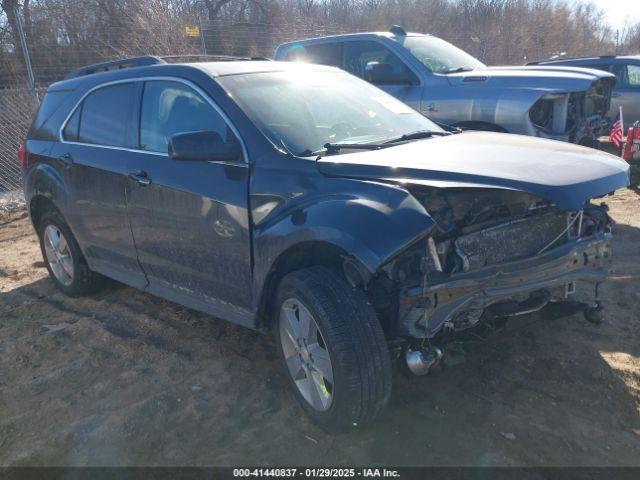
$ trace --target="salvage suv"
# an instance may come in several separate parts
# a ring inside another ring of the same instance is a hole
[[[609,109],[615,77],[610,73],[571,67],[488,67],[472,56],[443,40],[433,36],[406,32],[401,27],[395,26],[388,32],[376,32],[341,35],[290,42],[278,46],[273,57],[277,60],[296,61],[336,66],[370,82],[401,100],[434,121],[466,129],[514,133],[595,146],[598,137],[608,133],[609,120],[606,116]]]
[[[413,373],[425,373],[441,359],[445,343],[459,332],[541,308],[570,294],[577,279],[603,280],[610,255],[611,222],[604,205],[594,200],[628,184],[628,166],[616,157],[595,150],[554,141],[487,132],[448,133],[401,102],[364,81],[333,67],[250,60],[170,65],[156,57],[142,57],[82,68],[49,88],[19,154],[29,211],[51,279],[60,290],[73,296],[92,292],[106,277],[249,328],[273,332],[285,372],[301,405],[316,422],[335,430],[372,421],[390,399],[392,358],[404,360]],[[597,317],[603,306],[593,303],[589,314]]]

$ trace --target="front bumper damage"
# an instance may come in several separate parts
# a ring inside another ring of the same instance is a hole
[[[573,239],[558,247],[528,258],[496,264],[474,270],[452,274],[442,281],[423,280],[423,284],[403,290],[400,295],[399,324],[401,335],[412,338],[432,338],[445,329],[459,330],[472,327],[488,316],[505,317],[527,313],[543,308],[548,302],[565,299],[573,289],[573,282],[580,280],[601,281],[607,277],[611,254],[611,233],[601,232],[591,237]]]

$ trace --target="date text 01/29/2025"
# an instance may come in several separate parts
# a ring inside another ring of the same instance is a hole
[[[238,478],[248,477],[265,478],[272,477],[281,478],[285,477],[322,478],[353,478],[357,477],[370,478],[397,478],[401,476],[397,470],[382,468],[362,468],[358,469],[350,468],[307,468],[303,469],[293,468],[242,468],[233,470],[233,477]]]

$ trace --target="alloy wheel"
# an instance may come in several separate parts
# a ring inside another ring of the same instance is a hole
[[[280,339],[288,370],[298,390],[305,400],[317,411],[325,411],[330,408],[333,398],[334,391],[333,378],[333,370],[328,349],[317,323],[310,311],[297,298],[289,298],[282,304],[279,317]]]
[[[56,279],[65,286],[69,286],[73,282],[74,274],[73,259],[69,245],[66,239],[58,227],[51,224],[45,228],[44,237],[44,244],[47,260],[52,271]]]

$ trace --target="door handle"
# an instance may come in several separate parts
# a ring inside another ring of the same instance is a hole
[[[135,181],[140,185],[143,186],[147,186],[152,183],[151,179],[149,179],[147,173],[141,170],[139,171],[129,173],[129,178]]]
[[[65,169],[69,169],[73,164],[73,158],[70,153],[66,153],[58,157]]]
[[[617,92],[613,92],[615,93],[612,93],[611,97],[613,98],[620,97],[621,95],[621,94]]]
[[[431,112],[435,112],[439,111],[436,109],[435,103],[431,102],[426,105],[426,111]]]

